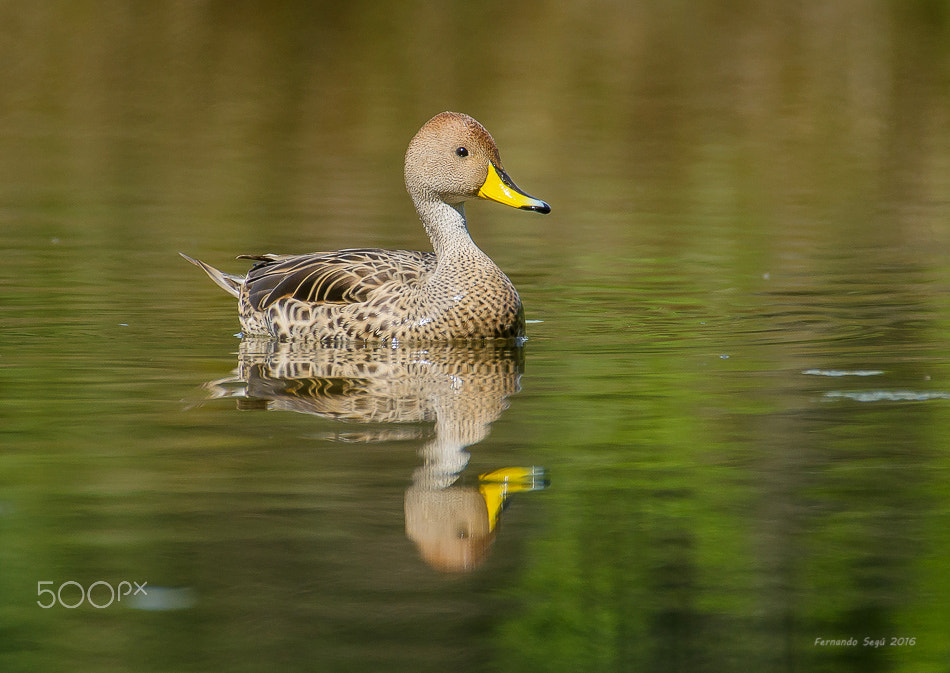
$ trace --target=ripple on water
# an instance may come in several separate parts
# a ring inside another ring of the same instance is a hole
[[[838,377],[857,376],[862,377],[884,375],[884,370],[851,370],[821,369],[807,369],[801,373],[805,375],[809,375],[831,377]]]
[[[829,391],[823,395],[828,399],[849,399],[860,402],[899,401],[913,401],[913,402],[950,399],[950,392],[936,391],[885,391]]]

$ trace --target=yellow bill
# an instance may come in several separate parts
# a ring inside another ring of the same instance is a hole
[[[488,174],[484,183],[476,194],[480,197],[491,200],[517,208],[535,211],[546,214],[550,212],[550,206],[545,202],[530,196],[515,185],[504,170],[496,167],[493,163],[489,163]]]
[[[479,491],[485,500],[489,517],[489,530],[493,531],[507,499],[515,493],[542,490],[547,487],[548,483],[543,468],[533,467],[515,467],[499,469],[479,476]]]

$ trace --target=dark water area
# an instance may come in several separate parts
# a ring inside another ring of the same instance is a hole
[[[400,3],[7,3],[0,5],[0,512],[0,671],[402,671],[946,671],[950,657],[950,488],[950,4],[938,2],[842,3]],[[423,122],[446,108],[472,114],[492,132],[512,179],[553,208],[545,217],[479,201],[466,209],[473,238],[514,281],[525,304],[529,341],[522,347],[298,347],[239,338],[235,302],[176,254],[183,251],[236,274],[247,270],[237,254],[371,247],[429,249],[401,177],[405,147]]]

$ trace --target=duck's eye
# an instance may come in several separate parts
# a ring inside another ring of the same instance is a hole
[[[469,153],[466,147],[458,147],[455,151],[456,155],[460,157],[467,157]]]

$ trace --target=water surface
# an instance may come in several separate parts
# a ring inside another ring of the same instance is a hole
[[[948,14],[942,3],[496,3],[484,7],[209,3],[10,5],[0,8],[0,669],[29,670],[945,671],[950,558],[950,100]],[[446,108],[470,112],[496,136],[507,170],[529,192],[552,203],[545,218],[483,202],[467,208],[475,241],[511,276],[525,301],[530,339],[522,350],[358,349],[303,354],[241,341],[232,300],[176,255],[179,250],[238,273],[236,254],[428,245],[401,184],[404,146],[424,120]],[[147,583],[147,594],[71,608],[95,582],[94,601],[109,599],[106,584]],[[40,590],[67,584],[55,606]]]

